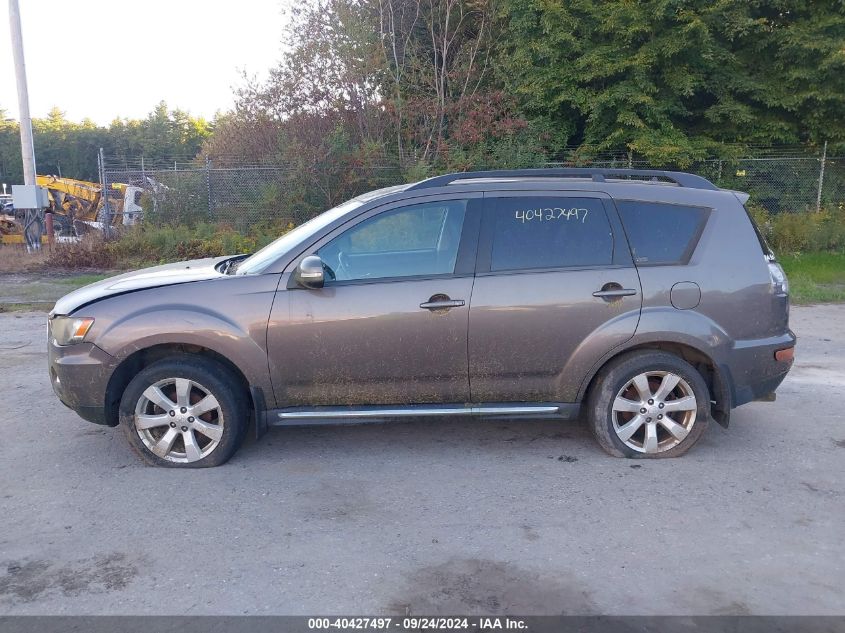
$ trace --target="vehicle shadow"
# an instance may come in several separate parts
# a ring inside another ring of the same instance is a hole
[[[513,421],[474,419],[456,417],[423,418],[377,423],[276,427],[270,428],[265,436],[256,441],[252,431],[235,458],[240,460],[277,461],[286,457],[318,451],[326,459],[338,459],[383,453],[398,457],[404,453],[452,455],[466,455],[479,452],[497,454],[528,446],[534,450],[573,451],[601,454],[583,420],[535,420]]]
[[[345,464],[363,464],[377,455],[395,462],[421,460],[433,463],[458,463],[470,460],[486,461],[541,458],[565,462],[611,460],[597,445],[584,419],[571,420],[533,419],[517,420],[471,419],[456,416],[351,424],[273,427],[257,441],[253,425],[248,430],[244,443],[228,464],[245,469],[288,462],[307,463],[332,463],[340,469]],[[691,454],[703,459],[708,454],[718,454],[720,459],[730,459],[732,454],[747,450],[756,443],[760,431],[753,423],[755,416],[752,411],[735,412],[736,421],[728,433],[714,422]],[[103,442],[102,450],[87,453],[82,462],[92,461],[101,462],[104,454],[109,457],[111,469],[143,465],[129,447],[121,430],[80,424],[74,435],[82,445]]]
[[[537,419],[515,420],[471,419],[456,417],[422,418],[375,423],[276,427],[270,428],[264,437],[256,440],[252,426],[243,445],[233,458],[237,463],[258,462],[276,462],[289,458],[316,456],[332,461],[365,457],[378,453],[398,458],[404,455],[424,456],[439,460],[475,457],[502,458],[520,453],[542,453],[547,457],[564,461],[576,461],[580,458],[610,459],[597,445],[584,419],[569,420]],[[725,430],[713,421],[693,454],[715,451],[726,457],[734,451],[741,451],[743,443],[754,443],[755,430],[751,428]]]

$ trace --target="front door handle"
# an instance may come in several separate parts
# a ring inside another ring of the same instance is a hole
[[[604,288],[601,290],[593,292],[592,296],[605,299],[612,299],[636,295],[638,290],[618,287],[616,288]]]
[[[458,299],[455,300],[447,298],[432,297],[429,301],[421,303],[419,307],[422,309],[435,310],[445,310],[456,307],[461,307],[465,305],[465,301]]]

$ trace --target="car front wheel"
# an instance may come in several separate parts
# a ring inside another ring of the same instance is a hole
[[[125,389],[120,405],[120,422],[125,434],[135,451],[149,464],[171,467],[185,467],[190,468],[216,466],[225,463],[236,451],[243,439],[247,424],[248,411],[238,382],[225,367],[206,358],[184,355],[164,359],[151,364],[136,375]]]
[[[704,433],[709,421],[710,396],[706,383],[699,372],[682,358],[664,352],[642,351],[625,355],[610,363],[599,372],[590,396],[588,406],[591,430],[602,448],[610,454],[618,457],[655,458],[680,456],[692,447]]]

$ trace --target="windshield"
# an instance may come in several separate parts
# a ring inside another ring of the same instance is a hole
[[[352,199],[317,216],[286,233],[268,245],[241,262],[238,266],[236,271],[239,275],[263,272],[266,267],[306,238],[311,234],[319,231],[341,217],[348,212],[362,205],[362,201],[358,199]]]

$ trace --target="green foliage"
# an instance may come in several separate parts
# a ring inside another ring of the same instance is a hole
[[[45,262],[46,268],[71,270],[86,269],[129,269],[169,262],[254,252],[288,231],[293,225],[267,222],[253,225],[248,232],[240,232],[225,224],[197,223],[193,225],[176,225],[166,226],[140,225],[121,232],[114,238],[104,241],[102,235],[94,233],[87,235],[77,242],[56,244]]]
[[[436,173],[430,164],[423,162],[417,162],[409,166],[404,170],[403,179],[408,183],[420,181],[436,175]]]
[[[575,162],[588,165],[599,152],[623,152],[654,166],[698,169],[706,157],[724,159],[723,182],[751,191],[770,210],[796,210],[811,198],[818,165],[794,163],[795,175],[754,169],[754,176],[729,176],[744,171],[737,160],[752,146],[801,143],[814,152],[827,139],[832,153],[845,150],[845,6],[839,0],[752,0],[740,3],[729,0],[571,0],[312,0],[294,5],[285,39],[290,51],[264,82],[252,82],[238,91],[237,109],[223,119],[203,150],[220,162],[231,156],[280,162],[290,168],[290,176],[278,189],[280,207],[298,221],[366,189],[444,172],[486,168],[539,166],[549,158],[574,158],[565,148],[577,147]],[[802,183],[784,194],[784,181]]]
[[[357,195],[378,188],[401,182],[401,174],[398,164],[391,165],[381,145],[356,138],[354,132],[339,116],[300,114],[291,120],[282,137],[281,160],[289,170],[279,188],[280,198],[275,202],[296,224]]]
[[[489,91],[471,96],[455,104],[446,111],[449,128],[441,143],[441,151],[431,159],[432,168],[439,171],[464,171],[476,169],[526,168],[541,166],[545,160],[546,151],[540,139],[542,135],[538,124],[529,124],[517,110],[515,101],[500,91]]]
[[[527,117],[544,121],[554,133],[556,145],[577,144],[589,151],[628,148],[654,162],[670,162],[682,166],[712,153],[728,157],[737,150],[733,145],[791,143],[845,138],[845,56],[841,45],[845,37],[845,13],[839,1],[814,2],[703,0],[649,0],[645,2],[582,0],[564,3],[550,0],[501,0],[499,14],[504,23],[497,53],[499,79],[509,92],[516,95]]]
[[[39,171],[96,181],[96,151],[102,146],[110,159],[145,157],[147,165],[208,154],[216,167],[267,162],[286,167],[275,182],[233,183],[231,196],[213,201],[200,173],[161,177],[167,193],[142,200],[149,223],[197,225],[224,217],[239,218],[233,229],[246,232],[249,217],[279,217],[297,223],[364,191],[448,171],[537,166],[575,146],[575,163],[588,164],[600,152],[623,152],[653,166],[667,165],[698,170],[706,157],[725,160],[719,184],[751,191],[771,211],[796,211],[812,197],[818,165],[810,161],[767,173],[761,166],[747,176],[739,160],[752,146],[800,143],[814,150],[828,140],[831,156],[845,149],[845,4],[840,0],[566,0],[308,0],[291,4],[283,59],[262,81],[248,80],[236,93],[236,108],[210,123],[162,103],[144,120],[117,119],[107,126],[68,122],[57,108],[34,123]],[[0,111],[0,179],[21,182],[18,127]],[[789,248],[803,249],[824,239],[774,216],[770,222]],[[837,172],[830,169],[826,191],[840,191]],[[842,201],[826,196],[822,204],[834,206]]]
[[[33,137],[39,174],[55,175],[98,182],[97,155],[100,147],[111,160],[125,157],[136,159],[142,155],[151,164],[180,157],[190,159],[197,155],[205,139],[211,134],[212,125],[203,119],[193,117],[181,110],[168,110],[167,105],[162,101],[149,116],[142,120],[117,119],[107,126],[98,126],[88,119],[80,123],[69,121],[58,108],[53,108],[45,119],[33,119]],[[4,110],[0,109],[0,181],[19,184],[23,181],[18,122],[5,118]]]
[[[757,225],[777,255],[791,255],[816,252],[834,252],[845,253],[845,206],[823,209],[819,212],[785,213],[770,214],[758,207],[752,207],[751,212]]]
[[[167,189],[164,195],[153,196],[149,191],[145,192],[141,199],[141,205],[144,212],[145,223],[156,226],[167,225],[193,226],[208,219],[207,190],[205,178],[205,174],[199,171],[177,172],[166,183]]]

